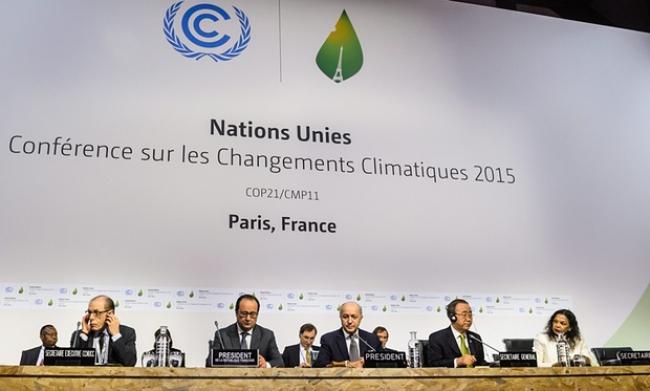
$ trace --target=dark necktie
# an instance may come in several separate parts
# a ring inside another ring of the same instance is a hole
[[[240,348],[243,349],[248,349],[248,347],[246,343],[246,337],[248,334],[247,332],[243,332],[241,333],[241,337]]]

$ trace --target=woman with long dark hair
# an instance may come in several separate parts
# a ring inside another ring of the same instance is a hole
[[[543,332],[537,335],[534,341],[534,349],[537,354],[537,361],[539,367],[560,366],[558,358],[557,345],[558,341],[563,339],[569,344],[569,360],[577,356],[582,356],[587,365],[597,365],[581,334],[577,319],[573,312],[567,309],[561,309],[554,312],[548,321],[546,326]]]

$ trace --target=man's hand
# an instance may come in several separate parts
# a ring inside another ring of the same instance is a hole
[[[89,331],[90,331],[89,318],[89,314],[85,313],[87,314],[84,314],[81,320],[81,332],[87,335],[88,335]]]
[[[354,361],[348,361],[348,366],[351,368],[363,368],[364,362],[363,358],[358,360]]]
[[[117,335],[120,334],[119,325],[120,327],[120,322],[119,320],[113,312],[109,312],[107,316],[107,320],[106,320],[108,327],[108,331],[111,336]]]
[[[261,368],[266,368],[267,361],[265,359],[262,355],[259,355],[259,363],[258,367]]]
[[[312,366],[304,362],[302,363],[300,363],[299,367],[302,368],[309,368]]]
[[[456,362],[457,366],[465,366],[472,365],[477,361],[475,357],[476,356],[465,354],[458,358],[456,358]]]

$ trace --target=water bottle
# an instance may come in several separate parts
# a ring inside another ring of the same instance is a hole
[[[418,368],[422,367],[421,356],[421,347],[419,342],[416,336],[416,331],[410,331],[410,335],[411,337],[408,343],[408,347],[409,363],[411,368]]]
[[[562,366],[567,367],[569,366],[569,345],[562,335],[558,341],[557,344],[557,353],[558,361]]]
[[[157,335],[154,345],[155,349],[155,362],[157,367],[165,367],[169,366],[170,340],[167,328],[167,326],[161,326],[158,331],[158,337]]]

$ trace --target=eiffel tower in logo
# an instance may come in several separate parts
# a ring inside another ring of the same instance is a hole
[[[342,66],[343,46],[340,46],[339,56],[338,60],[338,64],[334,75],[332,79],[334,82],[339,83],[343,81],[342,68]]]
[[[320,48],[316,56],[316,63],[318,67],[328,79],[337,84],[342,84],[359,72],[363,65],[363,53],[360,42],[349,19],[344,9],[336,24],[334,30],[330,32],[327,38]],[[343,65],[343,58],[345,50],[345,69]]]

